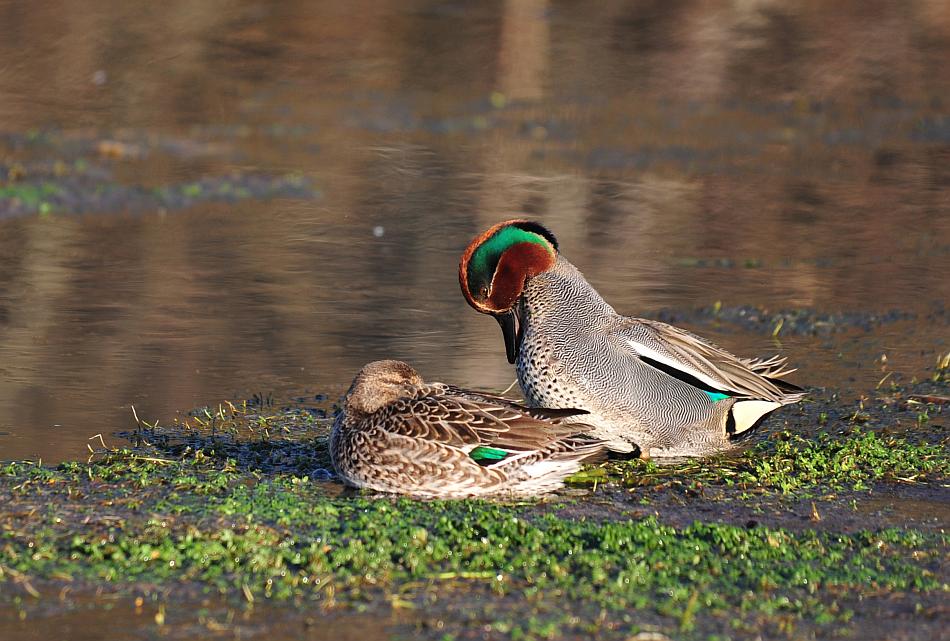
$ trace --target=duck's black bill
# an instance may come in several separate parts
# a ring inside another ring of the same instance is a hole
[[[513,310],[500,314],[494,316],[501,327],[504,337],[508,362],[514,365],[518,355],[519,345],[516,316]]]

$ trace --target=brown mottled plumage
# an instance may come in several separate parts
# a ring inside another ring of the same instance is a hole
[[[369,363],[356,375],[336,418],[330,440],[330,454],[337,472],[348,485],[424,498],[457,498],[489,496],[525,497],[561,488],[564,478],[579,470],[582,464],[604,453],[601,441],[579,435],[589,427],[563,424],[561,420],[584,413],[574,410],[548,410],[523,407],[501,397],[462,389],[438,383],[426,383],[407,363],[389,360]]]

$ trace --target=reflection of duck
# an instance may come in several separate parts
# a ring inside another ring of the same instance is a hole
[[[385,360],[365,365],[354,379],[334,423],[330,441],[330,454],[337,472],[347,484],[361,488],[406,494],[423,498],[458,498],[484,496],[524,497],[561,488],[563,479],[581,468],[581,464],[605,452],[601,441],[578,435],[590,426],[560,424],[562,418],[584,413],[573,410],[527,409],[500,397],[464,390],[439,383],[426,383],[410,365],[399,361]]]
[[[730,448],[737,437],[748,434],[770,411],[802,399],[802,389],[779,379],[792,371],[779,356],[764,360],[740,358],[690,332],[656,321],[619,315],[608,305],[573,265],[560,255],[554,234],[535,222],[515,220],[497,224],[473,241],[461,257],[459,277],[464,296],[476,310],[493,315],[503,328],[509,362],[516,363],[519,382],[530,404],[588,410],[583,421],[595,427],[589,434],[609,440],[608,448],[626,453],[638,448],[642,456],[696,456]]]

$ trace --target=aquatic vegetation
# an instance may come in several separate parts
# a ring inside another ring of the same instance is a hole
[[[785,494],[841,489],[866,490],[871,482],[882,480],[917,482],[950,477],[950,456],[947,443],[915,443],[905,438],[857,429],[846,435],[835,435],[824,433],[809,437],[785,431],[737,456],[684,461],[678,464],[661,466],[649,461],[627,461],[608,464],[605,473],[576,477],[575,481],[586,483],[614,478],[629,486],[655,485],[676,478],[697,482],[730,486],[758,493],[775,492]]]
[[[32,214],[72,213],[118,211],[174,210],[211,202],[235,202],[248,199],[297,198],[312,199],[320,194],[304,176],[295,174],[272,176],[254,172],[235,172],[225,175],[207,176],[191,182],[175,183],[153,188],[122,183],[104,166],[79,159],[73,162],[51,161],[29,164],[0,164],[0,218]]]
[[[27,209],[43,214],[51,213],[53,209],[52,201],[59,197],[62,191],[59,186],[51,182],[43,181],[34,183],[15,183],[0,187],[0,203],[14,209]]]
[[[940,425],[946,406],[933,403],[948,395],[939,365],[931,380],[904,387],[894,382],[875,399],[860,399],[849,407],[834,395],[823,395],[805,402],[798,408],[799,417],[789,419],[790,427],[770,434],[742,452],[713,458],[687,460],[676,464],[662,466],[650,461],[614,461],[590,476],[574,479],[583,484],[611,480],[632,487],[662,486],[671,483],[699,484],[740,492],[725,493],[724,498],[745,498],[751,494],[805,497],[841,490],[866,490],[875,482],[919,483],[942,482],[950,476],[950,438]]]
[[[663,466],[650,462],[617,460],[586,468],[572,479],[583,499],[567,494],[545,503],[425,502],[360,495],[328,480],[327,435],[332,404],[323,397],[301,399],[301,406],[279,409],[268,396],[196,410],[167,427],[139,420],[128,434],[133,449],[98,448],[90,462],[68,462],[54,468],[26,462],[0,464],[0,591],[24,608],[50,590],[95,585],[118,594],[143,595],[163,613],[168,594],[212,593],[234,604],[285,603],[294,608],[396,608],[418,613],[427,638],[469,638],[471,628],[504,637],[538,639],[569,635],[624,639],[640,630],[661,630],[682,638],[746,638],[767,631],[777,637],[857,633],[895,609],[928,613],[945,599],[950,581],[946,556],[950,538],[942,528],[911,520],[898,528],[846,521],[873,491],[945,487],[950,474],[947,437],[942,429],[946,383],[933,377],[906,387],[891,382],[879,397],[845,405],[832,394],[802,404],[793,422],[813,424],[813,433],[800,425],[768,434],[748,449],[727,456]],[[804,498],[812,516],[794,517]],[[920,427],[915,418],[925,410],[930,418]],[[921,625],[940,625],[932,616]]]
[[[0,467],[0,499],[7,508],[0,516],[0,578],[13,594],[42,596],[45,586],[99,584],[118,592],[212,591],[234,601],[359,606],[423,607],[442,621],[438,636],[463,634],[467,626],[487,627],[495,633],[524,638],[551,638],[566,633],[624,637],[645,621],[688,638],[717,630],[727,637],[764,629],[788,636],[815,625],[844,632],[881,594],[912,609],[940,600],[949,588],[945,555],[950,536],[938,530],[884,528],[855,531],[836,528],[831,503],[814,504],[810,527],[791,529],[709,519],[677,525],[634,506],[662,496],[672,484],[701,491],[676,495],[687,501],[723,500],[765,506],[769,497],[820,495],[839,488],[879,487],[881,483],[943,484],[950,475],[947,442],[927,442],[871,429],[882,415],[877,405],[862,408],[870,417],[859,429],[846,421],[861,409],[844,408],[829,420],[840,429],[810,439],[784,430],[735,456],[662,467],[650,462],[616,461],[588,468],[573,480],[597,497],[601,487],[629,487],[630,499],[609,502],[625,516],[574,506],[569,498],[547,503],[423,502],[340,494],[341,485],[326,482],[326,411],[277,409],[262,397],[253,402],[199,409],[167,429],[140,420],[130,436],[138,448],[99,451],[90,463],[69,462],[54,468],[17,461]],[[439,614],[467,602],[478,593],[480,605],[457,621]],[[825,406],[808,404],[802,411],[818,415]],[[719,494],[702,495],[703,488],[719,488]],[[911,415],[914,404],[894,410]]]
[[[617,616],[631,609],[644,609],[688,632],[697,616],[727,619],[785,615],[843,625],[853,614],[853,596],[870,590],[920,593],[944,590],[944,578],[929,565],[950,543],[948,535],[893,529],[850,533],[753,528],[710,522],[675,528],[654,517],[606,522],[527,512],[519,506],[475,501],[445,502],[329,497],[325,486],[302,477],[241,472],[234,461],[222,462],[199,453],[171,461],[120,450],[90,464],[70,462],[55,469],[26,463],[11,463],[0,469],[0,495],[8,506],[0,523],[0,573],[13,585],[12,577],[38,593],[32,582],[95,582],[122,591],[170,582],[203,588],[249,601],[257,599],[320,600],[323,604],[369,602],[392,595],[409,602],[431,592],[450,594],[453,587],[481,587],[500,598],[516,594],[525,599],[556,599],[574,603],[580,617]]]

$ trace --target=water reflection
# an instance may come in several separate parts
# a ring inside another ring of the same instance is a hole
[[[83,456],[85,438],[126,425],[130,402],[144,415],[168,420],[176,410],[264,391],[340,393],[362,362],[385,356],[413,361],[427,377],[482,387],[503,387],[512,380],[494,324],[468,309],[457,290],[456,260],[472,235],[505,216],[524,211],[554,228],[565,252],[617,308],[630,314],[722,302],[829,310],[910,309],[920,320],[834,343],[793,336],[782,344],[806,370],[803,382],[868,389],[881,375],[861,365],[886,350],[893,366],[915,374],[946,342],[946,315],[927,320],[934,303],[948,300],[950,151],[950,12],[945,3],[668,3],[456,2],[264,4],[221,0],[213,3],[171,2],[158,15],[142,3],[0,5],[0,123],[0,186],[29,184],[42,164],[54,185],[82,165],[87,192],[106,194],[114,183],[144,189],[235,172],[300,173],[320,189],[319,199],[251,200],[127,214],[121,201],[103,199],[101,211],[80,216],[63,211],[0,219],[0,433],[0,458]],[[725,330],[712,335],[732,349],[765,354],[778,348],[769,337]]]

